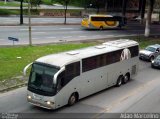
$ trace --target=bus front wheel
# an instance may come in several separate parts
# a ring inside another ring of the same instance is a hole
[[[74,92],[70,97],[68,101],[68,105],[70,106],[74,105],[77,101],[78,100],[76,94]]]

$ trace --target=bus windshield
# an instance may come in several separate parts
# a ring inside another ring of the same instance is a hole
[[[59,68],[52,66],[46,66],[48,65],[34,63],[32,66],[32,68],[30,76],[28,85],[29,89],[33,90],[31,91],[42,95],[49,96],[54,95],[56,92],[56,87],[53,83],[53,78],[56,72],[57,73],[59,69]]]

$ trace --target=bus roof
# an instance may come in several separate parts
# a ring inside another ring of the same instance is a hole
[[[102,54],[109,52],[114,51],[125,48],[129,46],[139,45],[138,44],[136,41],[124,39],[119,39],[121,40],[111,41],[107,42],[102,44],[103,45],[94,46],[86,48],[75,50],[64,52],[56,54],[52,54],[50,55],[44,56],[36,60],[36,62],[39,62],[48,64],[53,65],[58,67],[62,67],[68,64],[73,62],[80,61],[80,60],[85,58],[94,56]]]

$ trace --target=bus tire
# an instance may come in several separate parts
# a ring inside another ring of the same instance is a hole
[[[68,105],[71,106],[73,105],[77,102],[78,98],[77,100],[78,96],[77,98],[76,93],[73,93],[70,97],[68,101]]]
[[[101,27],[98,29],[103,30],[103,26],[99,26]]]
[[[123,80],[123,76],[122,75],[118,77],[120,78],[117,79],[116,87],[120,87],[122,84]]]
[[[126,84],[130,79],[130,74],[128,73],[126,73],[123,79],[123,84]]]

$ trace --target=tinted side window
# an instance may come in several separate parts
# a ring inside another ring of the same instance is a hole
[[[89,58],[83,59],[82,62],[82,70],[83,72],[91,70],[97,67],[97,58],[95,57],[91,57]]]
[[[111,52],[106,54],[106,59],[107,65],[121,61],[120,60],[122,50],[118,50],[118,51]]]
[[[65,76],[65,80],[64,78],[65,82],[64,80],[65,84],[67,83],[75,77],[80,75],[80,62],[76,62],[68,65],[66,65]]]
[[[131,57],[135,57],[139,55],[139,47],[137,46],[131,46],[133,47],[129,47],[129,49],[131,53]]]
[[[99,66],[101,67],[106,65],[107,64],[106,59],[106,54],[103,54],[99,56]]]
[[[91,17],[91,21],[105,21],[105,17]]]
[[[121,54],[122,50],[117,50],[119,51],[116,51],[100,55],[92,57],[86,58],[82,60],[82,72],[84,72],[95,69],[100,67],[114,63],[120,61]]]

